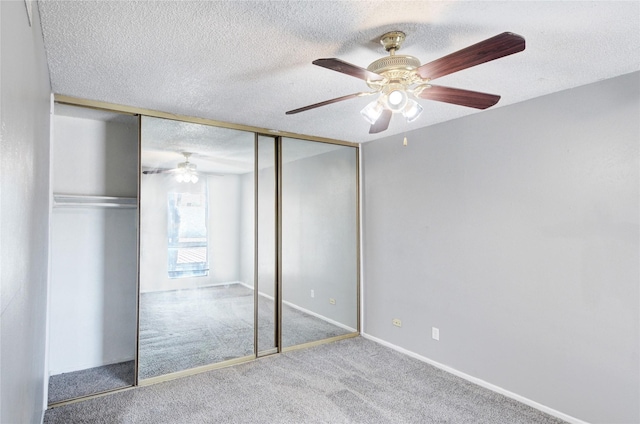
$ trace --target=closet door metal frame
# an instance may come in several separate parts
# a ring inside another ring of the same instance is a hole
[[[136,345],[134,369],[135,374],[134,379],[134,387],[139,386],[139,363],[140,341],[140,273],[140,259],[141,237],[140,225],[141,221],[141,204],[140,200],[142,167],[141,168],[142,148],[142,115],[138,113],[138,159],[137,182],[138,186],[137,207],[137,220],[136,224],[137,234],[137,254],[136,267],[137,267],[136,284]]]
[[[277,315],[276,334],[278,353],[283,352],[282,333],[282,303],[283,299],[282,294],[282,221],[282,146],[282,137],[277,137],[276,142],[276,174],[277,178],[276,185],[276,240],[276,291],[277,307],[278,311]]]
[[[280,264],[278,251],[280,244],[280,199],[279,195],[281,188],[279,181],[281,180],[279,172],[280,168],[279,154],[281,137],[255,132],[254,165],[254,350],[256,358],[278,353],[281,353],[281,339],[280,335],[281,324],[280,279]],[[274,146],[274,162],[276,182],[274,189],[274,196],[275,202],[274,214],[275,242],[273,248],[276,253],[274,267],[275,271],[274,292],[274,347],[260,351],[259,346],[259,281],[259,239],[258,222],[260,213],[259,194],[259,141],[260,137],[267,137],[273,140]]]

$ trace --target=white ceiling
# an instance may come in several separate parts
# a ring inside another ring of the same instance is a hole
[[[411,125],[395,115],[387,131],[369,136],[369,126],[358,111],[371,100],[365,97],[349,100],[294,115],[284,115],[287,110],[368,89],[362,80],[310,64],[317,58],[336,57],[362,67],[387,54],[377,41],[384,32],[398,29],[408,34],[400,54],[416,56],[423,64],[508,30],[526,38],[526,51],[439,78],[436,84],[503,95],[496,108],[569,88],[640,70],[640,1],[602,1],[463,1],[197,1],[38,1],[53,92],[66,95],[270,129],[357,142],[364,142],[482,111],[422,99],[424,114]]]

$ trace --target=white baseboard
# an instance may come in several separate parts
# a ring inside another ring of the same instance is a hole
[[[164,288],[161,288],[153,290],[140,291],[141,294],[170,292],[174,291],[191,290],[201,289],[215,287],[223,286],[227,286],[235,284],[240,284],[252,288],[241,281],[227,281],[229,282],[207,283],[202,285],[198,285],[182,287],[173,287],[168,289]]]
[[[236,283],[241,285],[251,290],[254,290],[254,288],[253,286],[248,284],[241,281],[237,281]],[[259,294],[261,294],[260,291]]]
[[[350,327],[346,325],[326,317],[309,310],[303,308],[290,302],[283,300],[283,304],[287,305],[294,309],[298,310],[306,314],[311,315],[333,325],[344,329],[351,332],[356,332],[357,330]]]
[[[300,311],[304,313],[315,317],[333,325],[344,329],[350,332],[356,332],[357,330],[350,327],[346,325],[304,308],[290,302],[283,300],[283,304]],[[261,296],[273,301],[274,297],[259,291],[258,294]],[[242,285],[254,291],[254,288],[242,282],[238,282]]]
[[[475,384],[520,402],[543,412],[572,424],[589,424],[587,422],[563,413],[500,387],[440,363],[418,354],[365,333],[361,333],[362,337],[380,344],[419,360],[452,374],[462,378]]]

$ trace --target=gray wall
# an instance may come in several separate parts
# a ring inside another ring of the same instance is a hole
[[[49,197],[49,135],[50,87],[37,6],[33,3],[33,26],[29,26],[24,2],[4,2],[0,3],[1,37],[1,75],[0,208],[1,348],[0,423],[29,423],[40,422],[44,406],[47,277]]]
[[[264,169],[260,169],[258,173],[258,201],[260,213],[258,215],[258,261],[259,293],[273,297],[275,290],[275,249],[275,174],[274,167],[268,167]],[[241,256],[242,264],[241,269],[242,281],[253,286],[254,274],[254,244],[255,199],[254,182],[255,174],[251,172],[241,176],[242,182],[241,239]]]
[[[284,163],[282,195],[283,207],[283,300],[304,309],[353,329],[357,329],[357,312],[356,215],[355,164],[356,152],[354,148],[336,146],[336,150],[299,159]],[[275,249],[274,171],[272,166],[259,170],[259,272],[260,292],[273,297]],[[254,210],[246,206],[243,210],[241,235],[243,256],[253,260],[253,228]],[[253,172],[242,176],[243,186],[243,204],[253,207]],[[247,261],[243,263],[241,274],[245,276],[243,281],[250,281],[249,276],[253,271],[253,264]],[[307,141],[284,139],[283,150],[286,159],[287,148],[294,149],[293,143],[312,143]],[[329,303],[330,298],[337,300],[335,306]],[[314,298],[309,294],[314,290]]]
[[[627,423],[639,421],[639,162],[640,73],[635,73],[478,114],[408,133],[409,146],[403,147],[400,135],[364,144],[364,332],[572,416],[593,423]],[[440,341],[431,340],[431,326],[440,328]],[[392,326],[393,317],[402,319],[402,328]]]

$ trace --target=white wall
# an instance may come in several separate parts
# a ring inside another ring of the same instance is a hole
[[[140,276],[141,292],[146,292],[193,288],[216,284],[240,281],[240,226],[241,188],[240,177],[236,175],[216,176],[208,176],[209,206],[209,216],[207,221],[209,237],[208,246],[210,272],[208,276],[172,279],[168,277],[167,228],[167,192],[188,189],[190,184],[178,183],[173,180],[173,176],[166,174],[152,174],[143,176],[141,184],[141,242]]]
[[[240,222],[239,228],[240,234],[240,280],[249,286],[254,287],[254,257],[255,253],[254,248],[255,207],[254,192],[254,172],[240,175],[240,185],[241,195],[240,199],[241,205],[239,218]]]
[[[49,138],[50,86],[37,5],[33,3],[33,26],[29,26],[24,2],[4,2],[0,3],[1,40],[0,95],[1,120],[0,141],[0,301],[1,376],[0,381],[0,423],[33,423],[41,421],[44,402],[46,315],[48,253],[49,185]]]
[[[49,354],[49,374],[53,375],[131,360],[135,358],[137,320],[136,315],[136,250],[136,209],[118,209],[56,208],[52,216],[51,255],[52,259],[51,278]]]
[[[593,423],[628,423],[640,421],[639,316],[639,159],[640,73],[635,73],[466,117],[408,133],[409,146],[403,147],[400,135],[364,144],[364,332],[569,415]],[[440,341],[431,340],[431,326],[440,328]],[[402,318],[402,328],[392,326],[392,318]]]
[[[51,267],[49,313],[49,375],[80,370],[134,359],[136,346],[137,246],[136,209],[114,209],[83,207],[55,207],[51,219]],[[65,194],[137,197],[137,171],[138,131],[137,120],[134,116],[122,123],[55,115],[52,148],[52,192]]]
[[[137,197],[138,148],[138,126],[136,117],[124,115],[116,120],[106,122],[102,120],[56,115],[54,125],[52,189],[56,193],[84,195]],[[81,113],[82,108],[78,107],[65,106],[65,112],[71,114],[73,109]]]

